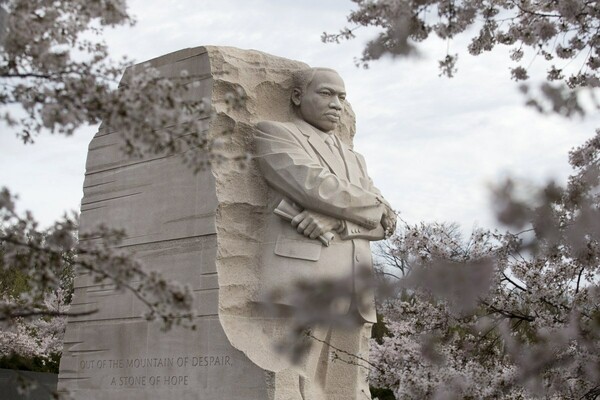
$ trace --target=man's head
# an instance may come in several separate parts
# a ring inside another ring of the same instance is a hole
[[[313,126],[324,132],[329,132],[333,130],[340,121],[342,108],[346,95],[344,83],[342,79],[337,72],[331,69],[323,68],[312,68],[296,72],[293,77],[294,81],[294,87],[291,98],[292,102],[297,108],[300,117]]]

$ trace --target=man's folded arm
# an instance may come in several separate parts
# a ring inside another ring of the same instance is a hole
[[[262,122],[257,125],[255,136],[256,156],[261,170],[266,180],[277,190],[306,209],[313,210],[337,218],[350,221],[370,229],[376,228],[381,219],[385,207],[377,195],[338,177],[310,157],[294,135],[280,123],[270,122]]]
[[[376,195],[380,201],[384,204],[385,208],[381,218],[377,233],[373,235],[374,237],[380,235],[379,231],[383,231],[383,238],[386,238],[395,232],[396,222],[396,215],[390,203],[384,198],[379,189],[375,187],[372,180],[368,174],[366,168],[366,164],[364,158],[361,154],[354,152],[359,162],[360,167],[362,170],[364,175],[368,180],[368,190]]]

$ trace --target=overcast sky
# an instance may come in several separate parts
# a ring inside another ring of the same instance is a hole
[[[446,54],[447,43],[438,41],[425,42],[420,59],[377,61],[367,71],[354,66],[354,58],[359,56],[364,43],[376,33],[372,30],[360,29],[356,40],[337,45],[321,43],[320,38],[323,31],[333,32],[345,25],[345,17],[354,4],[347,0],[309,1],[287,0],[259,0],[179,1],[129,0],[130,11],[138,19],[136,26],[107,31],[106,37],[114,59],[125,55],[137,61],[142,61],[184,48],[205,45],[223,45],[256,50],[338,70],[346,83],[348,98],[357,116],[355,148],[365,156],[370,174],[377,185],[405,220],[411,223],[422,221],[457,221],[467,230],[474,225],[489,227],[495,224],[489,202],[489,185],[508,175],[541,183],[552,177],[563,183],[568,173],[567,152],[593,135],[599,118],[568,120],[558,117],[542,116],[523,106],[524,101],[510,77],[507,51],[502,50],[479,57],[470,57],[458,43],[450,43],[450,52],[460,52],[458,75],[454,79],[440,78],[436,62]],[[45,226],[67,211],[78,209],[81,198],[87,145],[95,132],[95,126],[82,130],[73,138],[41,136],[33,146],[24,146],[8,131],[0,135],[0,183],[20,195],[20,209],[30,209]]]

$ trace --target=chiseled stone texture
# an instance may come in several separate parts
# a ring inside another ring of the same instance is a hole
[[[235,161],[222,162],[195,175],[177,156],[157,156],[135,161],[122,154],[119,132],[107,132],[101,128],[90,144],[81,210],[81,230],[85,232],[100,223],[126,230],[128,236],[124,243],[149,270],[158,270],[167,277],[189,284],[194,289],[197,331],[177,327],[163,333],[158,323],[149,323],[142,318],[143,306],[131,293],[115,291],[112,287],[98,285],[84,275],[77,277],[72,311],[99,310],[90,316],[69,319],[59,378],[59,390],[69,390],[76,399],[227,399],[263,400],[278,397],[272,390],[273,376],[265,366],[278,361],[249,359],[246,355],[253,346],[261,346],[264,338],[252,337],[245,324],[251,316],[250,300],[256,297],[258,255],[264,232],[264,217],[270,201],[264,180],[253,162],[242,165]],[[204,120],[208,136],[225,138],[224,151],[231,159],[251,153],[253,125],[260,120],[287,121],[290,114],[291,71],[306,68],[306,64],[251,50],[206,46],[182,50],[149,61],[166,76],[180,76],[181,70],[188,70],[195,96],[210,99],[216,118]],[[338,135],[350,144],[354,132],[354,116],[349,109],[343,117]],[[227,93],[237,90],[246,93],[246,102],[242,108],[230,110],[225,101]]]

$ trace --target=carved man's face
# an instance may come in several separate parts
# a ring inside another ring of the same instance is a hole
[[[298,89],[294,89],[292,100],[295,105],[299,107],[300,116],[307,122],[313,126],[324,132],[329,132],[333,130],[340,121],[342,109],[346,94],[343,80],[335,71],[317,70],[311,82],[303,93]]]

